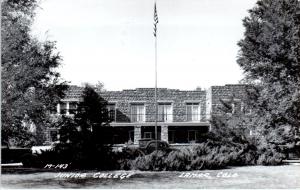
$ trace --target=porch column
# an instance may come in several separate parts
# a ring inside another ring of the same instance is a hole
[[[69,115],[69,102],[66,102],[66,115]]]
[[[139,144],[139,140],[141,139],[141,126],[134,126],[134,144]]]
[[[60,104],[58,102],[57,107],[57,113],[59,116],[60,112]]]
[[[46,129],[45,134],[46,142],[51,142],[51,138],[50,131],[49,129]]]
[[[161,128],[161,140],[164,141],[168,142],[168,126],[166,125],[162,125]]]

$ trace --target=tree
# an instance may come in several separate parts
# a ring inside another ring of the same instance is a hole
[[[107,101],[106,101],[96,92],[94,88],[88,85],[86,85],[85,89],[84,89],[82,97],[83,101],[79,103],[78,108],[77,114],[75,115],[75,119],[76,123],[80,126],[82,131],[87,131],[85,130],[92,131],[92,132],[102,127],[103,126],[108,126],[108,125],[111,120],[110,120],[107,108]]]
[[[25,145],[24,143],[29,140],[29,137],[34,137],[28,131],[26,124],[31,123],[36,126],[37,137],[42,136],[42,131],[50,111],[63,95],[63,92],[66,88],[65,82],[62,81],[59,74],[56,69],[61,63],[61,56],[56,52],[55,43],[50,41],[41,42],[34,38],[30,35],[32,23],[35,15],[34,11],[37,6],[36,0],[5,0],[1,2],[2,13],[1,20],[1,53],[2,79],[1,84],[2,90],[1,94],[2,98],[1,116],[2,128],[1,126],[2,140],[7,142],[11,139],[15,139],[19,145]],[[38,141],[43,139],[36,138]]]
[[[106,91],[106,89],[104,87],[104,83],[100,81],[97,81],[96,85],[95,83],[95,88],[100,91]]]
[[[54,152],[57,153],[60,158],[72,163],[71,167],[78,168],[94,168],[103,169],[110,166],[111,162],[110,154],[111,152],[111,148],[107,140],[112,139],[111,133],[112,128],[109,127],[110,120],[107,108],[107,102],[97,93],[93,87],[86,85],[82,95],[82,101],[79,103],[77,112],[75,115],[74,119],[66,117],[62,118],[59,123],[60,143],[55,148]]]
[[[249,119],[247,125],[254,127],[261,138],[260,140],[269,145],[294,145],[297,139],[296,134],[299,130],[300,122],[300,29],[300,4],[298,0],[259,0],[254,8],[249,11],[250,15],[243,20],[245,29],[244,38],[238,43],[240,50],[237,61],[244,72],[246,81],[255,86],[251,91],[250,105],[252,108],[252,119]]]
[[[245,125],[251,116],[248,113],[248,107],[242,107],[242,101],[245,105],[248,100],[247,94],[242,98],[241,102],[236,102],[235,99],[238,98],[233,95],[229,96],[226,101],[220,99],[220,104],[216,106],[215,110],[215,114],[212,115],[211,121],[211,125],[212,129],[210,132],[215,139],[220,141],[236,143],[237,144],[253,144],[252,139],[249,134],[252,129],[247,125]],[[250,88],[247,85],[246,89]]]

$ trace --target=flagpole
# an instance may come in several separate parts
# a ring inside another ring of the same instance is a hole
[[[155,36],[155,137],[157,141],[158,139],[157,123],[158,116],[158,112],[157,97],[157,36]],[[158,147],[158,143],[156,143],[156,151]]]
[[[158,138],[157,124],[158,116],[158,112],[157,95],[157,27],[158,19],[156,6],[156,2],[155,0],[154,13],[154,29],[155,45],[155,139],[157,142]],[[158,144],[156,141],[156,152],[158,149]]]

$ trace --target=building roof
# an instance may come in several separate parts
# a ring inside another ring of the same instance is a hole
[[[71,84],[66,92],[64,99],[79,99],[83,93],[84,87],[80,86],[72,85]],[[145,91],[146,92],[153,91],[156,89],[154,88],[138,88],[134,89],[125,89],[121,91],[102,91],[99,89],[95,89],[96,91],[97,92],[101,94],[118,93],[128,93],[128,92],[132,93],[137,92],[141,92]],[[194,90],[181,90],[177,89],[161,88],[157,88],[158,92],[170,91],[173,92],[204,92],[204,90],[202,90],[199,88],[198,88]]]

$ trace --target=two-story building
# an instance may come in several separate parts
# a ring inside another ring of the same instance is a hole
[[[197,90],[185,91],[176,89],[158,88],[157,93],[157,123],[158,139],[171,143],[196,143],[202,140],[202,135],[210,130],[210,121],[211,115],[217,113],[217,107],[222,101],[226,101],[230,98],[234,97],[234,103],[232,109],[232,113],[237,109],[243,109],[243,98],[245,94],[245,85],[226,85],[224,86],[213,86],[206,90],[196,89]],[[155,88],[138,88],[131,90],[98,92],[100,96],[108,102],[107,108],[112,120],[110,126],[113,133],[113,142],[116,144],[138,144],[140,139],[155,139]],[[81,101],[81,97],[84,87],[71,86],[65,97],[57,106],[56,114],[60,115],[63,114],[72,116],[76,111],[78,102]],[[49,137],[52,141],[56,139],[57,130],[49,129]]]

